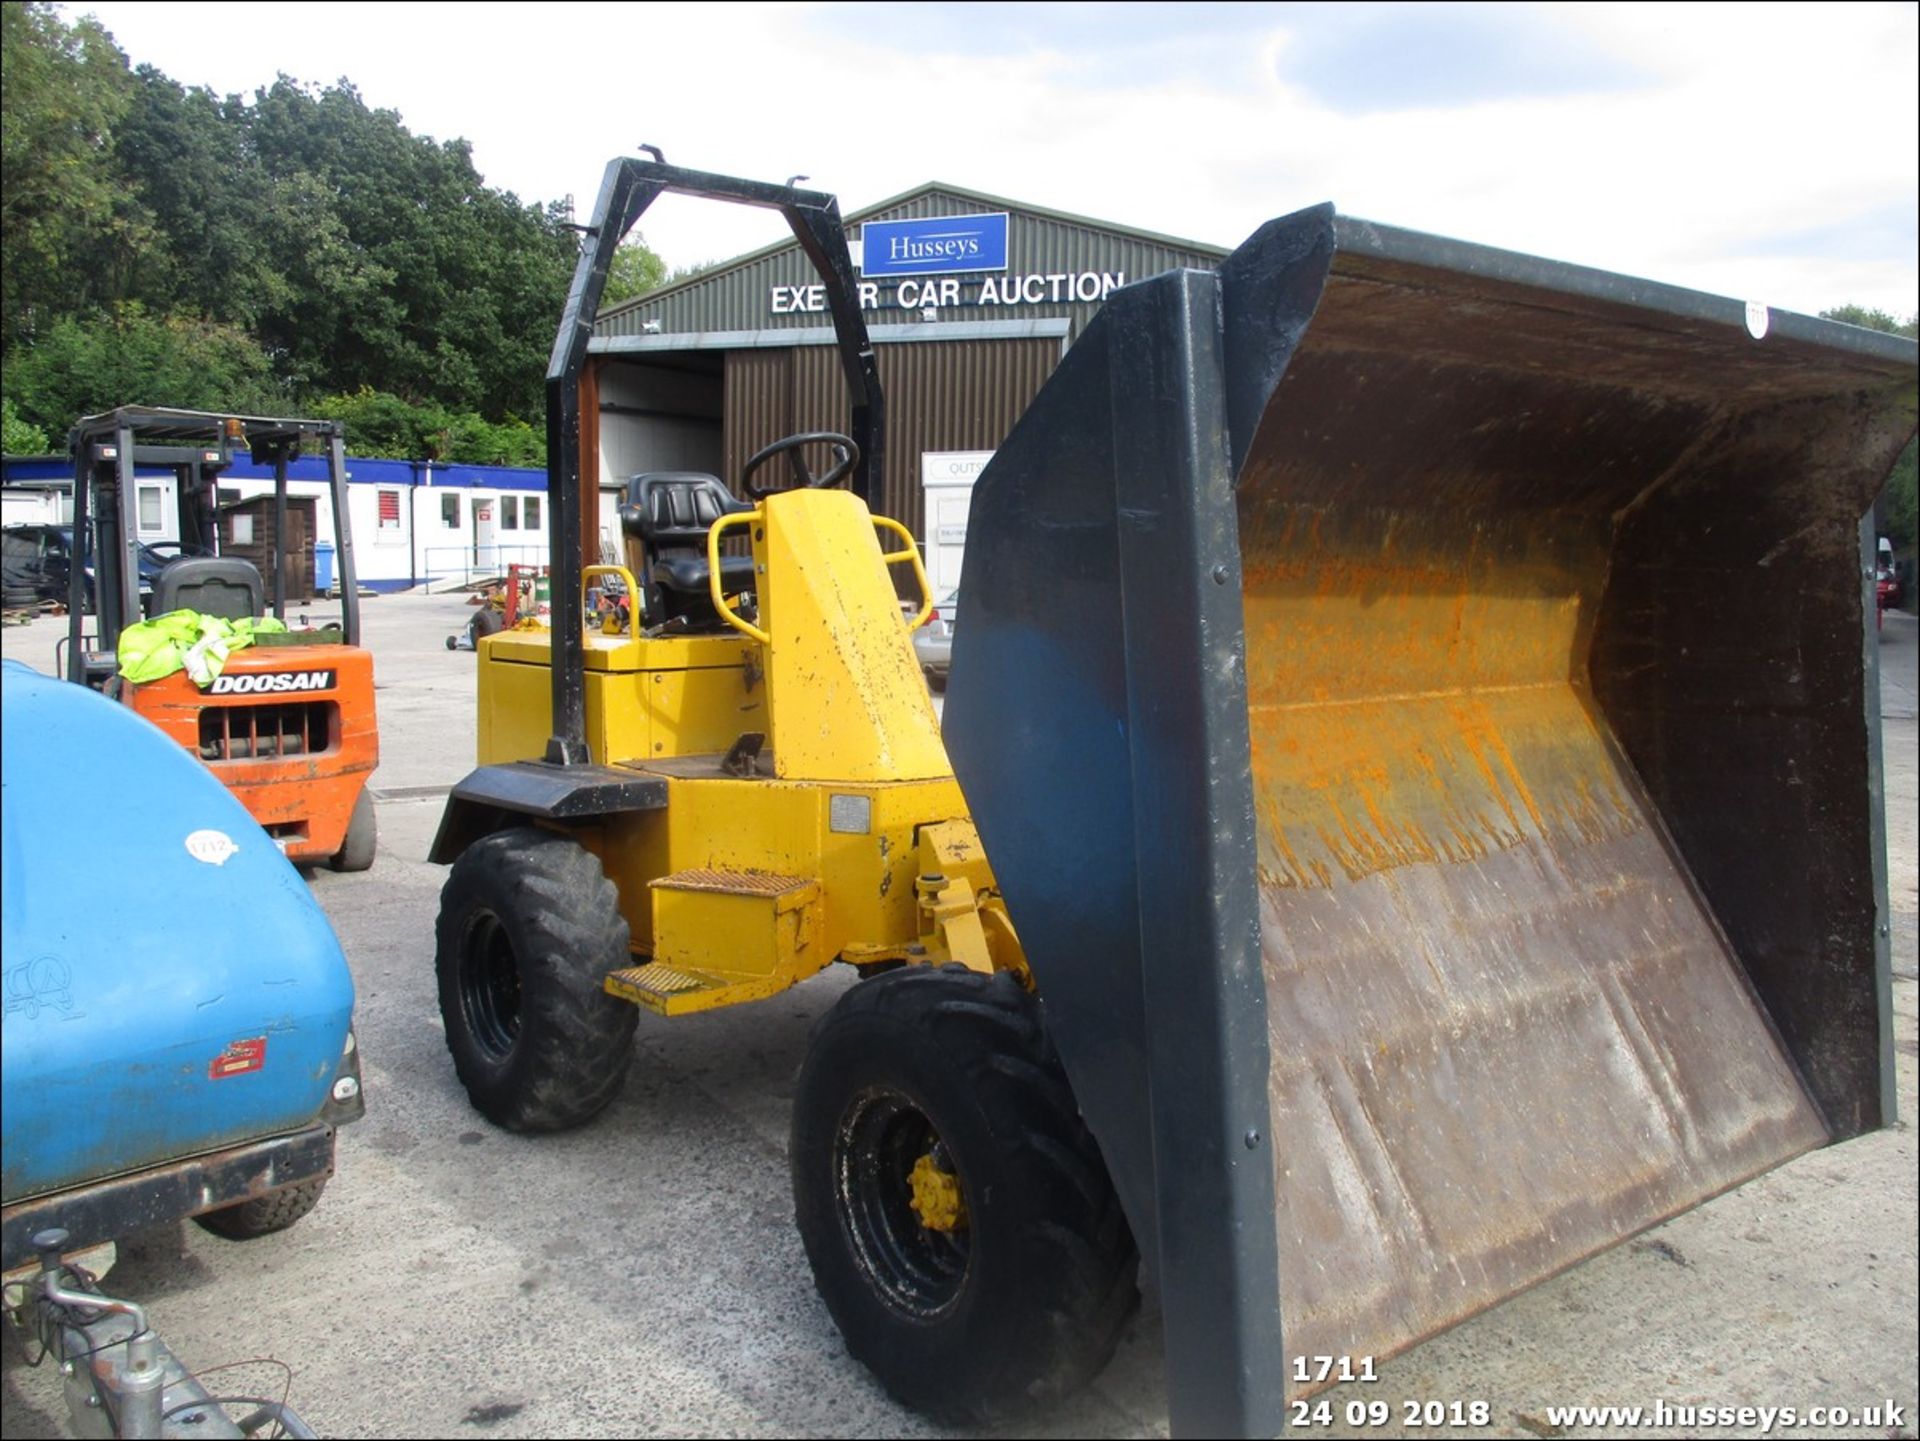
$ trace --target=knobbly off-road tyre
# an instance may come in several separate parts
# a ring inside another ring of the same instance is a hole
[[[1137,1303],[1138,1253],[1105,1166],[1046,1033],[1039,1003],[1009,976],[986,977],[950,966],[892,971],[850,989],[816,1028],[796,1089],[790,1149],[797,1222],[819,1291],[854,1356],[902,1403],[950,1423],[979,1425],[1048,1404],[1081,1388],[1107,1364]],[[908,1173],[927,1154],[958,1180],[967,1214],[964,1229],[926,1228],[912,1207]]]
[[[328,1179],[321,1177],[279,1190],[264,1196],[201,1214],[193,1218],[204,1230],[229,1240],[244,1241],[283,1231],[305,1217],[317,1205]]]
[[[457,1075],[477,1110],[506,1130],[527,1133],[559,1131],[581,1125],[601,1112],[618,1094],[630,1063],[637,1011],[601,989],[605,974],[628,964],[628,927],[619,912],[616,891],[594,856],[569,837],[527,826],[492,833],[472,845],[456,860],[444,886],[436,932],[436,967],[442,1016]]]

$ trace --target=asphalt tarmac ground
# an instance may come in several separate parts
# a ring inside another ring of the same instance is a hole
[[[206,1378],[215,1391],[255,1391],[288,1383],[265,1356],[291,1367],[291,1401],[322,1436],[952,1436],[893,1403],[846,1353],[812,1283],[793,1223],[786,1151],[791,1090],[811,1026],[853,978],[835,970],[768,1002],[669,1022],[642,1013],[632,1075],[610,1112],[574,1134],[522,1139],[495,1130],[467,1105],[444,1046],[433,980],[433,928],[444,871],[424,861],[447,788],[473,764],[474,656],[444,646],[471,613],[461,596],[403,595],[367,599],[364,624],[375,658],[383,759],[374,779],[381,831],[380,857],[370,873],[311,877],[355,971],[368,1115],[341,1133],[338,1172],[316,1212],[286,1233],[243,1244],[179,1222],[125,1241],[106,1288],[147,1305],[161,1335],[192,1368],[244,1363]],[[1916,621],[1895,612],[1880,637],[1900,1121],[1889,1129],[1805,1156],[1538,1286],[1378,1367],[1379,1380],[1334,1388],[1292,1434],[1335,1436],[1912,1436],[1915,1431],[1920,1216],[1916,1216]],[[1151,1293],[1107,1371],[1077,1399],[994,1434],[1072,1437],[1166,1435],[1160,1315]],[[4,1436],[71,1435],[52,1366],[30,1369],[10,1342],[4,1356]],[[1553,1407],[1755,1407],[1752,1423],[1701,1424],[1698,1411],[1635,1427],[1620,1417],[1555,1418]],[[4,653],[48,670],[65,621],[43,618],[0,636]],[[1853,1407],[1851,1424],[1763,1428],[1760,1408]]]

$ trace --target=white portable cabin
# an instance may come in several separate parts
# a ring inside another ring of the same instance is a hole
[[[347,461],[348,499],[358,581],[370,590],[397,591],[424,585],[458,587],[504,573],[509,564],[546,564],[549,539],[545,472],[527,469],[349,457]],[[288,493],[317,500],[316,534],[320,541],[332,542],[332,501],[324,480],[324,462],[304,457],[289,470]],[[221,504],[273,494],[273,475],[263,467],[235,466],[219,479]]]

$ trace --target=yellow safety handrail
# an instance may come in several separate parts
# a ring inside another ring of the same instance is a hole
[[[909,630],[916,630],[927,623],[935,607],[929,580],[924,570],[918,545],[911,533],[902,523],[889,517],[872,516],[874,526],[896,532],[906,543],[904,550],[882,553],[883,562],[889,565],[905,562],[910,564],[922,598],[921,608],[908,626]]]
[[[619,576],[625,585],[629,604],[628,616],[629,620],[628,639],[640,639],[640,594],[633,574],[625,566],[609,564],[596,564],[585,567],[582,572],[583,600],[588,581],[598,574],[613,574]]]
[[[707,541],[710,595],[717,612],[729,625],[763,644],[771,644],[767,632],[741,618],[727,603],[723,595],[720,544],[723,532],[734,526],[749,524],[764,520],[763,509],[757,507],[751,511],[731,513],[720,516],[709,527]]]
[[[764,511],[758,507],[754,511],[728,514],[716,519],[709,528],[707,540],[710,595],[717,612],[730,626],[765,644],[771,643],[768,633],[745,620],[727,604],[722,590],[720,545],[723,532],[730,527],[750,524],[764,519]],[[895,532],[906,544],[903,550],[882,553],[883,563],[890,565],[904,563],[910,564],[922,598],[920,609],[909,625],[910,631],[924,625],[934,609],[934,601],[917,545],[910,531],[901,523],[889,517],[872,516],[874,526]]]

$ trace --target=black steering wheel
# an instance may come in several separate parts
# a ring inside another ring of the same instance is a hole
[[[752,500],[760,501],[784,489],[801,488],[827,488],[833,486],[850,472],[861,458],[860,447],[852,438],[836,432],[817,431],[796,434],[774,442],[754,454],[744,465],[741,473],[743,490]],[[788,454],[793,474],[793,485],[785,487],[755,485],[752,476],[769,459],[781,453]],[[817,442],[828,444],[836,457],[831,467],[818,477],[812,474],[801,452],[806,445]]]

